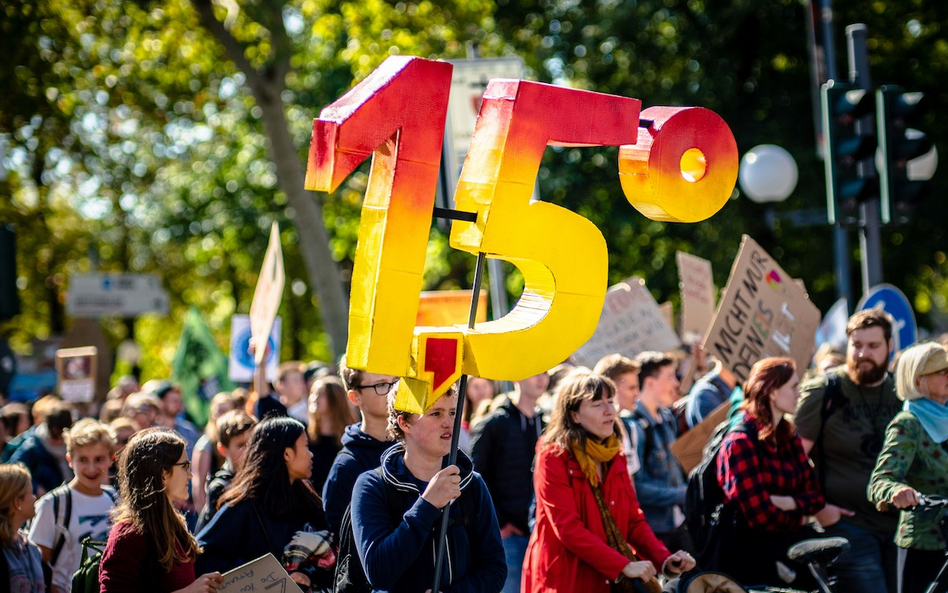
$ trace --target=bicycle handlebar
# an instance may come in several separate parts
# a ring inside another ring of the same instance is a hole
[[[937,495],[929,495],[919,494],[919,502],[914,508],[912,506],[910,510],[929,508],[948,507],[948,497]],[[891,501],[882,501],[877,506],[878,511],[887,511],[894,508]]]

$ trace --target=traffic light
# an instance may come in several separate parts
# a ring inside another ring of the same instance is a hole
[[[0,224],[0,320],[12,318],[20,313],[20,305],[17,284],[17,275],[15,241],[15,234],[12,226]]]
[[[852,224],[859,220],[859,204],[878,195],[874,168],[868,158],[875,152],[876,144],[875,128],[860,120],[873,112],[872,94],[851,84],[830,80],[822,88],[823,147],[827,188],[827,212],[829,223]]]
[[[881,86],[876,92],[877,127],[881,154],[881,221],[888,224],[892,219],[907,219],[913,206],[919,201],[926,180],[910,180],[908,174],[908,161],[923,155],[931,149],[933,143],[925,134],[914,130],[909,134],[909,123],[917,119],[922,110],[923,92],[907,92],[901,86]]]

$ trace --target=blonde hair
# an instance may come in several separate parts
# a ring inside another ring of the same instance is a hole
[[[16,499],[26,496],[32,486],[30,473],[26,466],[21,463],[0,465],[0,545],[7,546],[13,543],[20,526],[13,523],[12,510],[13,504]]]
[[[91,418],[84,418],[75,423],[71,428],[64,432],[64,436],[67,448],[67,453],[72,454],[75,449],[100,444],[105,445],[110,453],[114,453],[116,446],[115,436],[109,426]]]
[[[902,400],[908,401],[929,397],[920,391],[916,384],[916,379],[920,377],[920,372],[932,355],[939,351],[944,352],[945,347],[935,342],[927,342],[914,345],[902,351],[895,369],[896,389],[896,394]]]

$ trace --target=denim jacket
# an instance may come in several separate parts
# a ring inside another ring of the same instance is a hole
[[[631,423],[638,436],[636,446],[641,468],[634,474],[634,482],[639,503],[652,530],[657,533],[667,533],[676,529],[683,518],[683,509],[687,484],[677,459],[671,451],[670,446],[677,437],[677,424],[671,409],[659,409],[661,420],[655,421],[642,402],[638,401],[633,416],[635,422]],[[676,505],[680,511],[676,516],[675,509]]]

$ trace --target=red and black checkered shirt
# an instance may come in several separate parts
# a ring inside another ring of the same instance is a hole
[[[717,478],[724,492],[725,503],[736,499],[744,517],[751,527],[759,527],[773,531],[790,531],[800,528],[803,517],[815,514],[826,505],[815,471],[798,435],[785,442],[776,443],[764,441],[755,442],[749,435],[741,432],[732,432],[725,437],[717,458]],[[792,511],[781,510],[771,502],[770,495],[793,496],[798,508]],[[757,430],[756,420],[745,414],[749,430]]]

